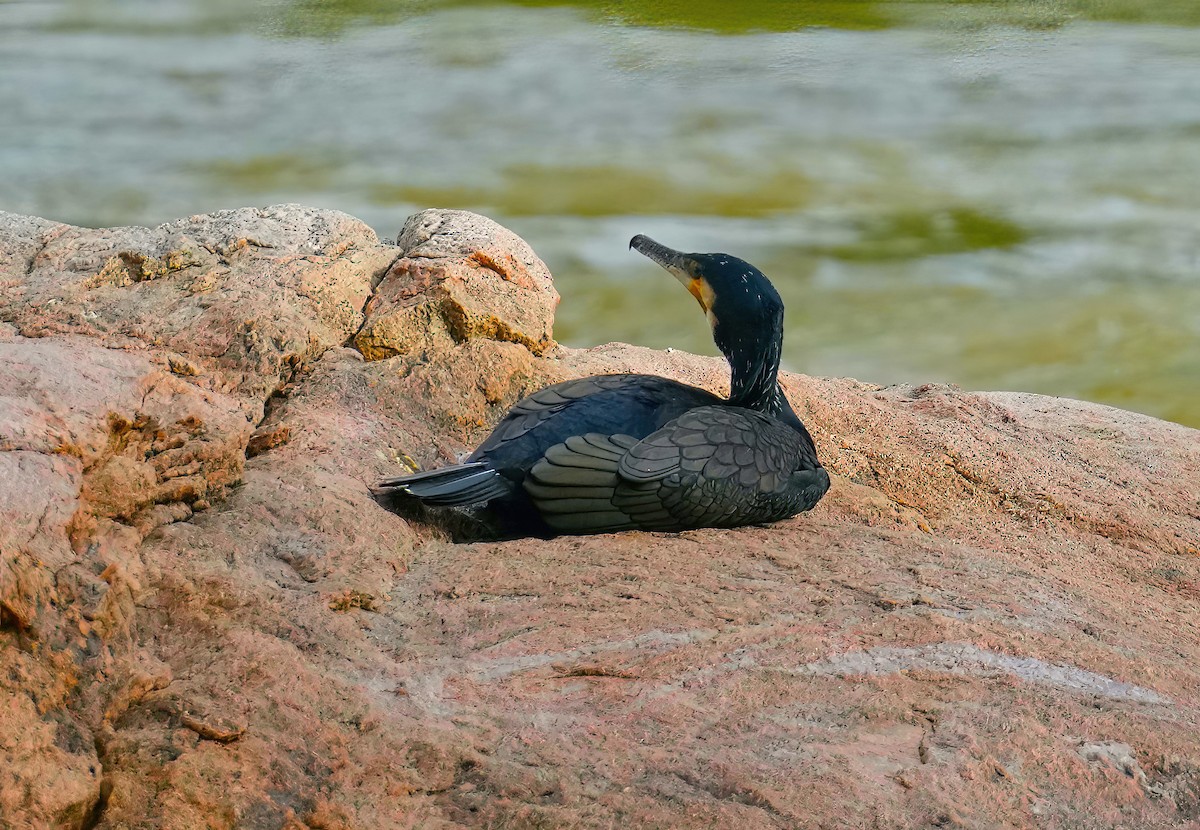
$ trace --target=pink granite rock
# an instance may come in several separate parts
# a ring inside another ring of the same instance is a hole
[[[396,240],[403,254],[392,266],[366,308],[367,320],[355,338],[355,347],[369,360],[447,347],[449,342],[475,339],[519,343],[540,356],[555,345],[552,336],[553,314],[559,298],[547,268],[522,239],[485,217],[463,211],[427,210],[410,218]]]
[[[615,344],[581,352],[552,346],[550,275],[523,242],[481,217],[438,210],[410,219],[396,249],[343,214],[287,207],[223,212],[151,229],[86,230],[0,213],[0,826],[28,827],[754,827],[1200,828],[1200,432],[1108,407],[1013,393],[967,393],[947,386],[891,387],[789,375],[783,381],[835,479],[817,510],[773,527],[454,544],[443,526],[393,516],[370,500],[365,485],[383,475],[446,463],[473,446],[516,399],[549,381],[596,372],[651,371],[721,391],[727,375],[720,361]],[[681,295],[680,325],[696,312]]]

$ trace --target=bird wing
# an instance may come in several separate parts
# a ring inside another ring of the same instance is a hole
[[[599,375],[554,384],[537,391],[515,404],[487,438],[472,455],[472,459],[483,457],[503,444],[525,435],[576,401],[607,390],[617,389],[630,383],[631,375]]]
[[[639,442],[631,436],[588,433],[583,435],[569,437],[565,442],[551,446],[531,469],[523,485],[545,522],[555,530],[567,533],[603,532],[637,527],[630,517],[613,504],[613,497],[620,482],[619,469],[623,456]]]
[[[806,484],[805,474],[811,474],[817,487],[823,477],[814,452],[793,429],[760,412],[725,406],[707,406],[690,410],[640,441],[629,436],[592,433],[572,437],[549,448],[530,471],[523,486],[544,519],[553,529],[568,533],[600,532],[626,529],[673,530],[709,526],[728,526],[775,519],[798,512],[804,499],[793,491]],[[810,506],[825,491],[822,486],[806,506]]]
[[[618,470],[621,481],[612,499],[614,505],[633,519],[637,526],[649,529],[676,529],[681,527],[728,526],[776,520],[811,507],[827,487],[827,478],[816,459],[815,451],[795,430],[766,414],[737,407],[708,406],[696,408],[670,422],[635,445],[622,458]]]

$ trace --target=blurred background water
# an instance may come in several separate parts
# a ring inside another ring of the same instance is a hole
[[[570,346],[617,340],[714,354],[705,319],[675,282],[625,246],[638,231],[685,250],[725,251],[753,261],[775,281],[789,307],[784,364],[793,370],[881,382],[951,381],[972,389],[1018,389],[1102,401],[1200,427],[1200,3],[1195,0],[1033,0],[1029,2],[652,1],[643,3],[354,0],[0,0],[0,208],[90,226],[157,223],[212,209],[293,201],[348,211],[392,238],[408,214],[429,205],[479,210],[516,230],[548,261],[563,295],[555,335]]]

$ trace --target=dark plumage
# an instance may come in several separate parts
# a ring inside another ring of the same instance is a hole
[[[731,395],[727,401],[704,390],[656,376],[632,374],[594,376],[548,386],[517,403],[464,464],[380,481],[375,491],[444,506],[487,505],[512,523],[532,532],[591,533],[635,528],[670,531],[701,527],[727,527],[780,520],[812,508],[829,488],[829,477],[818,461],[810,434],[795,414],[777,381],[783,330],[783,302],[767,278],[749,263],[725,254],[683,254],[639,234],[629,246],[660,264],[688,288],[708,316],[716,343],[731,366]]]

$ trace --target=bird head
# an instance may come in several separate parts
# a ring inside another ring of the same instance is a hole
[[[684,253],[667,247],[642,234],[631,239],[630,247],[657,263],[681,282],[697,300],[710,322],[715,343],[730,362],[734,385],[734,398],[770,394],[774,392],[782,342],[784,306],[779,294],[764,274],[748,262],[725,253]]]
[[[748,262],[725,253],[684,253],[667,247],[644,235],[636,235],[629,246],[658,264],[674,276],[696,299],[708,318],[720,347],[722,339],[734,338],[737,333],[745,333],[761,340],[772,336],[782,328],[783,304],[777,291],[764,274]]]

